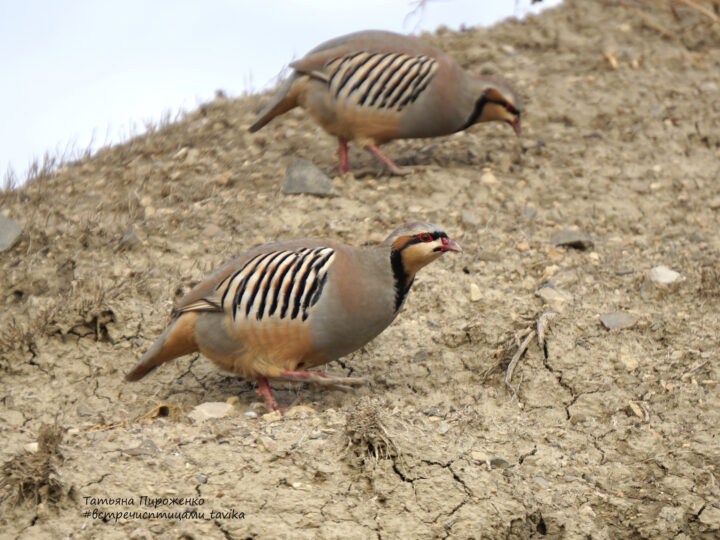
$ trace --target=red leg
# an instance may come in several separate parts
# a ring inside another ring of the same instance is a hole
[[[257,381],[258,383],[258,387],[257,391],[260,396],[264,398],[266,408],[270,411],[279,410],[283,410],[278,407],[278,404],[274,397],[270,388],[266,377],[258,377]]]
[[[400,167],[396,164],[388,157],[376,146],[376,145],[373,144],[365,146],[365,149],[376,157],[380,161],[394,174],[399,175],[403,175],[410,174],[410,171],[407,170]]]
[[[339,139],[339,170],[341,174],[345,174],[350,171],[348,155],[348,149],[347,142],[343,139]]]

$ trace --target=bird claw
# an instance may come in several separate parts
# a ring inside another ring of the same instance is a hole
[[[299,382],[310,383],[325,386],[336,386],[342,389],[348,389],[353,386],[359,386],[367,383],[368,379],[364,377],[348,377],[317,371],[287,371],[272,379],[277,380],[281,380],[291,382]]]

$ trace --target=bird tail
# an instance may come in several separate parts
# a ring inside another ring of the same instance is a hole
[[[260,113],[258,118],[249,128],[249,132],[256,132],[268,123],[274,118],[292,109],[298,105],[298,98],[299,90],[298,85],[294,84],[298,81],[298,74],[293,74],[283,82],[271,100]]]
[[[152,370],[163,363],[183,355],[199,351],[195,338],[195,324],[199,314],[195,312],[186,312],[177,317],[157,339],[140,360],[125,377],[125,380],[130,382],[139,380]]]

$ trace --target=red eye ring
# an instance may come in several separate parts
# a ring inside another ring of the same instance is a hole
[[[430,242],[433,240],[432,236],[428,233],[422,233],[418,235],[418,239],[423,242]]]

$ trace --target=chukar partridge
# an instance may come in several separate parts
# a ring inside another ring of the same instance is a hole
[[[520,134],[520,105],[511,85],[494,78],[474,76],[466,72],[448,55],[416,38],[385,31],[364,31],[336,38],[318,46],[301,59],[290,64],[294,71],[281,86],[249,130],[255,133],[274,118],[297,106],[305,108],[320,126],[339,139],[339,169],[343,174],[349,171],[347,142],[353,141],[362,146],[388,167],[392,173],[400,174],[404,172],[376,146],[397,138],[420,138],[441,136],[464,130],[479,122],[500,121],[508,123]]]
[[[332,241],[302,240],[271,243],[254,248],[222,267],[199,284],[175,305],[172,312],[172,321],[126,377],[126,381],[136,381],[161,364],[183,355],[200,351],[221,369],[257,382],[259,393],[270,411],[278,408],[267,379],[343,385],[360,383],[365,379],[338,377],[317,371],[302,371],[329,362],[358,349],[380,334],[396,317],[419,269],[449,251],[462,252],[461,247],[435,225],[424,223],[409,223],[396,230],[382,244],[359,248]]]

